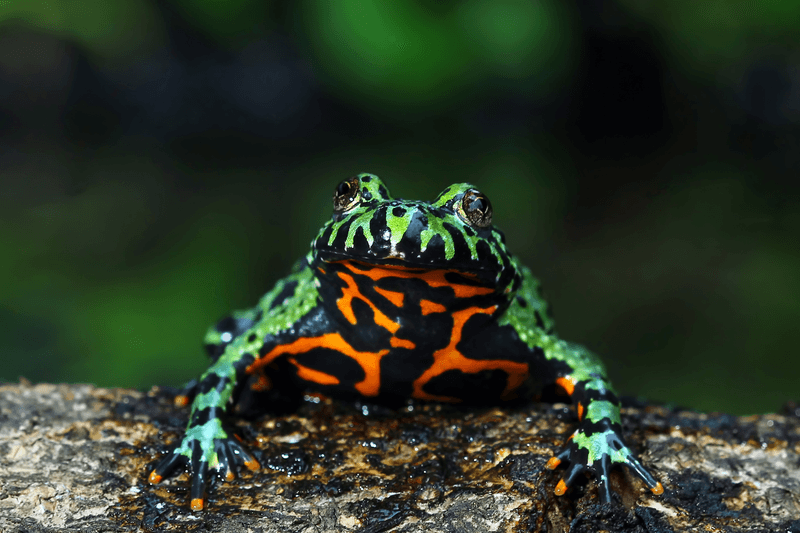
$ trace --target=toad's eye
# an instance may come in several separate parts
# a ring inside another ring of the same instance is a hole
[[[485,195],[474,189],[470,189],[465,192],[461,201],[460,209],[456,211],[462,219],[473,227],[484,228],[490,226],[492,222],[492,209],[490,201]]]
[[[360,200],[360,183],[358,177],[353,177],[339,183],[336,188],[333,195],[333,203],[334,213],[343,213],[356,206]]]

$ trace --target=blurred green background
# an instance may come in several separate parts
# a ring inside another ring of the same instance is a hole
[[[374,1],[216,0],[12,0],[0,5],[0,379],[81,382],[140,388],[185,382],[207,366],[200,342],[207,326],[232,309],[250,306],[305,252],[318,227],[330,216],[332,188],[342,179],[365,170],[382,176],[396,197],[431,199],[450,182],[471,181],[490,197],[511,249],[543,280],[562,336],[588,345],[602,355],[620,392],[695,408],[744,414],[779,410],[783,401],[799,399],[800,227],[800,4],[792,0],[743,3],[726,0],[650,2],[613,0],[572,3],[559,0]]]

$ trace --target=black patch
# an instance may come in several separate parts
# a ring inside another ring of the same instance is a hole
[[[362,175],[361,180],[363,183],[367,183],[371,182],[371,176],[363,176]]]
[[[405,215],[406,211],[407,210],[403,207],[399,206],[393,208],[392,213],[395,217],[402,217]]]
[[[364,187],[361,192],[361,196],[363,200],[368,201],[372,199],[372,195],[368,189],[367,187]]]
[[[205,344],[204,347],[208,356],[215,362],[221,356],[224,351],[227,344],[223,343],[221,344]]]
[[[518,295],[516,298],[518,303],[522,308],[526,308],[528,304],[526,300],[521,296]],[[542,319],[538,316],[538,311],[537,314],[537,322]]]
[[[275,298],[271,303],[269,309],[271,310],[284,302],[285,300],[293,295],[297,286],[298,282],[294,281],[287,283],[281,291]]]
[[[485,286],[485,284],[476,279],[472,277],[468,277],[460,272],[446,272],[445,277],[446,281],[451,284],[457,284],[471,286]]]
[[[492,316],[484,314],[475,314],[468,319],[463,328],[461,341],[456,345],[456,349],[460,351],[467,358],[477,360],[484,360],[499,359],[516,362],[522,362],[532,364],[530,347],[520,342],[515,330],[510,326],[498,326]],[[544,361],[536,361],[536,364],[542,365]],[[536,368],[533,364],[530,368]]]
[[[227,316],[218,322],[215,326],[215,330],[220,333],[231,332],[236,331],[237,327],[237,320],[231,316]]]
[[[464,226],[464,233],[466,233],[468,235],[473,237],[477,235],[477,233],[472,227],[468,226]]]
[[[248,353],[242,355],[238,360],[233,363],[233,367],[237,375],[240,376],[245,373],[247,367],[249,367],[257,358],[252,354]]]
[[[407,398],[411,396],[413,382],[433,364],[433,352],[429,350],[409,350],[395,349],[389,354],[383,357],[380,363],[381,385],[381,397],[398,397]]]
[[[317,305],[307,314],[303,318],[299,323],[295,325],[295,330],[294,334],[287,335],[285,339],[280,343],[289,343],[299,337],[313,337],[320,336],[327,333],[333,332],[336,328],[329,318],[328,314],[321,305]]]
[[[370,254],[382,258],[389,254],[389,240],[385,237],[386,221],[386,213],[387,207],[383,206],[375,211],[370,221],[369,225],[370,231],[373,237],[373,243],[370,247],[366,242],[362,247],[356,246],[356,250],[363,251],[369,250]]]
[[[422,257],[426,257],[429,262],[433,263],[435,260],[443,264],[446,260],[444,250],[445,250],[443,238],[437,233],[431,238],[425,251],[418,254]],[[435,253],[437,255],[433,257]],[[454,256],[454,262],[456,259]]]
[[[353,241],[353,247],[358,250],[369,250],[369,244],[364,233],[364,228],[360,225],[356,230]],[[337,238],[338,241],[338,235]]]
[[[481,260],[488,260],[495,261],[494,255],[492,254],[491,249],[488,243],[484,240],[479,240],[476,246],[476,249],[478,256]]]
[[[200,383],[198,389],[198,393],[206,393],[218,387],[223,380],[217,374],[213,374],[213,373],[206,376]]]
[[[486,370],[475,373],[465,373],[458,370],[449,370],[431,379],[424,387],[424,391],[429,394],[446,396],[458,398],[467,403],[476,404],[482,404],[495,402],[500,398],[507,384],[507,375],[505,371],[498,369]]]
[[[378,190],[378,194],[383,198],[387,198],[389,195],[388,191],[385,186],[381,185]]]
[[[257,339],[257,335],[254,333],[253,333],[249,335],[247,340],[249,344],[250,343],[255,342]]]
[[[360,263],[355,261],[348,264],[349,269],[354,272],[357,270],[362,272],[366,272],[374,269],[376,266],[365,263]]]
[[[364,371],[358,363],[353,359],[335,350],[326,348],[316,348],[308,352],[300,354],[296,354],[294,357],[301,365],[324,373],[338,378],[341,383],[337,386],[349,387],[361,381],[366,377]],[[312,388],[318,388],[319,386],[310,381]]]
[[[192,412],[191,423],[195,425],[202,425],[208,422],[211,418],[211,408],[209,407],[202,408],[204,409]],[[199,445],[193,449],[195,453],[200,450]]]

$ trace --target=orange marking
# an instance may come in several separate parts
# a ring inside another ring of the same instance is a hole
[[[420,302],[421,311],[423,316],[434,313],[442,313],[447,311],[447,309],[444,305],[425,299],[421,299]]]
[[[261,392],[271,390],[272,386],[271,382],[267,376],[262,372],[260,372],[257,379],[251,386],[251,390],[258,392]]]
[[[579,421],[581,421],[583,420],[584,410],[583,404],[580,402],[578,402],[577,409],[577,410]]]
[[[551,469],[551,470],[555,469],[561,464],[561,460],[556,457],[551,457],[546,464],[546,468]]]
[[[192,511],[199,511],[203,510],[204,506],[204,499],[202,498],[191,499],[190,507]]]
[[[303,380],[313,382],[322,385],[338,385],[341,381],[336,377],[331,375],[305,366],[297,362],[295,358],[291,357],[287,360],[297,368],[297,376]]]
[[[174,399],[174,405],[181,408],[187,406],[189,403],[189,397],[185,395],[177,395]]]
[[[572,395],[574,391],[576,383],[574,379],[570,376],[565,376],[557,379],[556,383],[564,389],[568,395]]]
[[[652,493],[655,495],[659,495],[663,494],[664,490],[663,485],[659,482],[658,481],[656,487],[651,488]]]
[[[154,469],[150,474],[149,477],[149,482],[152,484],[157,484],[161,482],[163,478],[162,476],[158,474]]]
[[[466,298],[474,296],[495,293],[494,287],[469,285],[451,282],[444,278],[447,273],[457,273],[465,277],[474,277],[473,274],[450,269],[428,270],[392,265],[384,265],[366,270],[355,269],[350,265],[374,266],[368,264],[351,261],[340,261],[350,270],[355,273],[366,276],[376,281],[387,277],[420,279],[432,287],[450,287],[454,290],[456,298]]]
[[[235,475],[233,471],[229,470],[227,470],[225,476],[226,481],[228,481],[229,482],[234,480],[236,476]]]
[[[249,460],[244,461],[244,466],[248,469],[252,471],[256,471],[260,468],[260,464],[256,459],[252,458]]]
[[[261,358],[252,363],[247,369],[247,373],[252,373],[259,368],[270,363],[280,356],[286,354],[299,354],[308,352],[315,348],[328,348],[339,352],[352,358],[361,366],[365,373],[365,378],[353,386],[364,396],[376,396],[380,388],[380,359],[389,352],[389,349],[384,349],[377,352],[361,352],[356,350],[338,333],[330,333],[317,337],[306,337],[298,339],[291,343],[277,346]],[[309,372],[317,372],[313,375],[305,374],[312,377],[311,381],[324,378],[337,379],[325,373],[302,367]],[[301,366],[296,361],[292,363],[298,367],[298,375],[300,376]]]
[[[566,484],[562,478],[557,485],[553,493],[557,496],[561,496],[566,492],[568,488]]]
[[[488,360],[478,360],[467,358],[457,350],[456,346],[461,340],[463,327],[469,318],[478,313],[491,314],[497,309],[496,305],[488,308],[482,308],[472,307],[452,313],[454,323],[450,342],[448,346],[433,353],[434,362],[419,378],[414,381],[412,394],[413,398],[450,402],[458,402],[459,398],[435,395],[424,392],[423,387],[433,378],[449,370],[459,370],[466,373],[475,373],[485,370],[502,369],[508,374],[508,381],[502,394],[504,398],[510,397],[511,393],[523,383],[527,377],[529,368],[527,364],[498,359]]]
[[[416,344],[411,341],[406,339],[402,339],[395,337],[391,337],[390,342],[391,346],[397,348],[403,348],[412,349],[416,348]]]
[[[393,321],[377,308],[372,301],[363,295],[360,291],[353,277],[343,272],[337,272],[340,278],[344,280],[347,286],[343,290],[343,296],[337,300],[337,305],[345,318],[352,324],[355,325],[357,320],[352,309],[352,302],[353,298],[359,298],[370,306],[373,311],[375,323],[394,334],[400,328],[399,324]]]
[[[375,291],[383,296],[398,308],[402,308],[404,299],[404,293],[392,291],[385,290],[378,287],[374,287]]]
[[[317,267],[319,271],[323,274],[326,274],[326,271],[321,267]]]

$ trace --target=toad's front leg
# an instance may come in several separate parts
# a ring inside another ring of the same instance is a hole
[[[563,463],[569,463],[566,472],[557,485],[555,491],[555,495],[563,495],[580,473],[588,468],[597,474],[600,485],[599,489],[601,501],[606,504],[611,501],[609,474],[611,468],[616,465],[624,465],[631,469],[649,488],[656,495],[663,493],[663,486],[646,470],[628,447],[623,443],[619,401],[605,378],[600,373],[592,373],[579,379],[572,375],[566,375],[557,379],[557,383],[570,395],[577,407],[579,426],[569,438],[559,454],[551,458],[546,466],[553,470]]]
[[[202,510],[205,504],[205,488],[211,472],[229,481],[233,479],[239,466],[243,465],[250,470],[256,470],[261,466],[240,443],[232,432],[224,427],[222,418],[230,405],[237,383],[243,378],[247,368],[255,360],[251,354],[238,355],[236,349],[226,351],[203,375],[194,389],[196,393],[193,400],[188,425],[181,442],[158,463],[149,475],[149,481],[154,484],[176,473],[182,467],[188,465],[192,479],[190,493],[191,509],[195,511]]]

